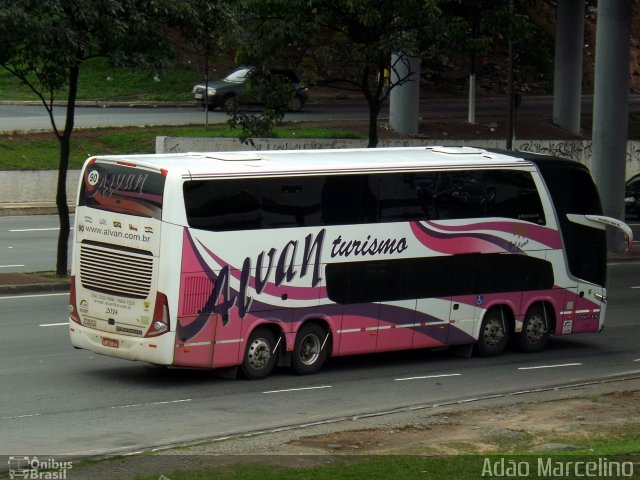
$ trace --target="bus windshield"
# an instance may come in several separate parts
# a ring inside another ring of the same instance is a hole
[[[161,219],[163,194],[165,181],[165,176],[158,172],[137,168],[133,166],[110,163],[95,162],[85,169],[80,189],[79,206],[84,206],[137,216]]]

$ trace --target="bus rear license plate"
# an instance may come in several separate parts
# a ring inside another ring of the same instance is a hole
[[[102,337],[102,345],[108,347],[115,348],[119,348],[119,340],[115,339],[108,338]]]

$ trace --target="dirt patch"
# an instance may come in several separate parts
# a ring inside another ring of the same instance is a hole
[[[545,454],[562,450],[574,450],[582,448],[595,440],[640,438],[640,377],[625,380],[597,383],[591,385],[552,389],[525,395],[507,395],[471,403],[454,404],[444,407],[430,407],[381,415],[345,418],[339,421],[322,423],[307,427],[276,428],[271,432],[253,435],[240,434],[189,445],[177,445],[144,455],[136,455],[74,466],[73,478],[79,480],[131,478],[135,475],[147,475],[151,472],[169,472],[215,466],[222,469],[229,465],[266,464],[287,467],[304,467],[354,461],[354,457],[384,455],[412,455],[425,456],[522,452]]]
[[[479,410],[474,410],[433,415],[425,418],[417,418],[413,424],[405,426],[364,429],[336,432],[301,438],[289,442],[286,446],[300,454],[336,453],[377,455],[382,454],[451,455],[470,453],[478,454],[527,450],[540,451],[557,449],[568,450],[584,448],[585,444],[596,439],[628,434],[640,434],[640,391],[627,391],[586,398],[578,398],[558,401],[508,405]]]

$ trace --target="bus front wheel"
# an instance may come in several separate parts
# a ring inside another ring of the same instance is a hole
[[[258,328],[253,331],[248,340],[243,362],[241,366],[241,370],[245,377],[249,379],[259,379],[267,377],[272,371],[276,365],[277,357],[275,338],[274,334],[268,328]]]
[[[482,322],[477,343],[477,349],[479,354],[485,357],[500,355],[505,349],[509,339],[509,331],[508,322],[500,309],[493,309],[486,313]]]
[[[327,340],[329,335],[321,326],[315,323],[307,323],[300,328],[296,337],[291,364],[293,370],[299,374],[311,374],[317,372],[322,366],[327,358],[328,350]]]

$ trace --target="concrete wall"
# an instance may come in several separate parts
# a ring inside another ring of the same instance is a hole
[[[55,202],[57,171],[0,171],[0,204],[21,203]],[[254,150],[254,148],[240,143],[237,139],[215,138],[194,138],[156,137],[156,153]],[[579,161],[590,167],[592,159],[591,141],[578,140],[514,140],[514,149],[561,156]],[[334,148],[353,148],[366,147],[367,140],[279,139],[258,139],[253,141],[257,150],[284,150]],[[398,140],[385,140],[380,143],[380,147],[401,147],[427,145],[466,145],[487,148],[504,148],[504,141],[496,140],[474,140],[470,141],[450,140],[402,139]],[[640,141],[629,141],[627,144],[626,179],[640,172]],[[76,197],[80,170],[72,170],[68,172],[67,185],[68,198],[72,204]]]
[[[40,203],[55,202],[58,174],[57,170],[37,170],[35,171],[0,171],[0,203]],[[69,170],[67,177],[67,194],[70,202],[75,203],[77,188],[80,174],[80,170]]]
[[[583,140],[517,140],[513,142],[514,149],[519,150],[560,156],[578,161],[591,167],[592,153],[591,141]],[[254,150],[252,146],[245,145],[236,139],[220,138],[200,138],[156,137],[156,153]],[[367,140],[279,139],[254,139],[255,150],[286,150],[329,148],[357,148],[366,147]],[[400,139],[396,140],[381,140],[379,147],[403,147],[427,145],[460,146],[474,146],[484,148],[505,148],[505,142],[501,140],[471,140],[467,141],[457,140]],[[626,179],[640,172],[640,141],[628,141],[627,146]]]

